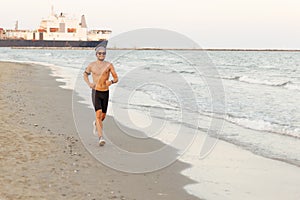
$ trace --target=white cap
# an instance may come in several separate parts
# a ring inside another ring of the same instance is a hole
[[[102,46],[97,46],[99,47],[96,47],[95,51],[97,52],[101,50],[104,50],[106,53],[106,48]]]

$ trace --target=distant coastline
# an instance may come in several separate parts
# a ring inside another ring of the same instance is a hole
[[[234,48],[209,48],[202,48],[204,49],[196,48],[106,48],[109,50],[170,50],[175,51],[180,50],[180,51],[184,50],[189,51],[259,51],[278,52],[300,52],[300,49],[262,49]],[[62,50],[91,50],[95,48],[87,47],[10,47],[13,49],[43,49]]]
[[[296,52],[300,52],[300,49],[248,49],[236,48],[238,49],[230,48],[224,48],[220,49],[216,48],[202,48],[204,49],[196,48],[107,48],[110,50],[180,50],[197,51],[281,51]]]

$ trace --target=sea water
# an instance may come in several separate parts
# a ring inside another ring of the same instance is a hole
[[[252,51],[213,51],[205,52],[210,60],[207,67],[216,69],[211,73],[207,73],[206,69],[197,66],[199,57],[200,51],[164,51],[146,50],[132,51],[110,50],[107,55],[107,60],[113,63],[121,81],[112,87],[112,91],[123,91],[132,95],[125,101],[116,94],[112,95],[110,102],[130,112],[130,116],[138,116],[140,126],[145,127],[151,123],[153,118],[164,120],[174,124],[182,124],[192,129],[204,132],[209,134],[210,124],[213,118],[221,119],[223,123],[220,132],[212,136],[236,145],[257,155],[278,160],[295,165],[300,167],[300,56],[300,52]],[[7,61],[34,63],[51,68],[53,75],[58,76],[57,81],[65,83],[62,87],[76,91],[83,98],[83,102],[91,107],[89,89],[82,80],[82,73],[88,63],[95,60],[95,54],[93,50],[58,50],[36,49],[20,49],[0,48],[0,61]],[[214,99],[213,83],[218,83],[219,93],[224,93],[224,99]],[[198,159],[197,153],[192,153],[186,161],[193,163],[193,159]],[[168,143],[168,137],[156,137]],[[186,112],[185,120],[182,119],[182,109]],[[117,116],[116,112],[110,109],[109,114]]]

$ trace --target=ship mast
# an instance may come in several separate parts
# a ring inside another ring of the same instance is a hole
[[[54,16],[55,15],[54,11],[54,7],[55,6],[51,5],[51,16]]]
[[[15,30],[18,30],[18,19],[15,24]]]
[[[80,23],[82,28],[87,28],[87,23],[86,22],[85,17],[83,14],[81,17],[81,23]]]

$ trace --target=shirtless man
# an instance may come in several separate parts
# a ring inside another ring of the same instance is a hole
[[[100,46],[96,48],[96,54],[97,60],[89,64],[85,70],[84,75],[84,79],[87,84],[92,90],[92,99],[96,114],[96,128],[98,133],[99,141],[99,145],[102,146],[105,144],[105,140],[103,139],[103,135],[102,128],[103,130],[103,125],[102,121],[104,120],[106,115],[109,97],[109,86],[113,84],[118,82],[118,77],[114,67],[111,63],[105,61],[106,51],[105,47]],[[92,75],[93,83],[90,82],[88,77],[91,73]],[[109,80],[110,74],[111,74],[114,80]]]

